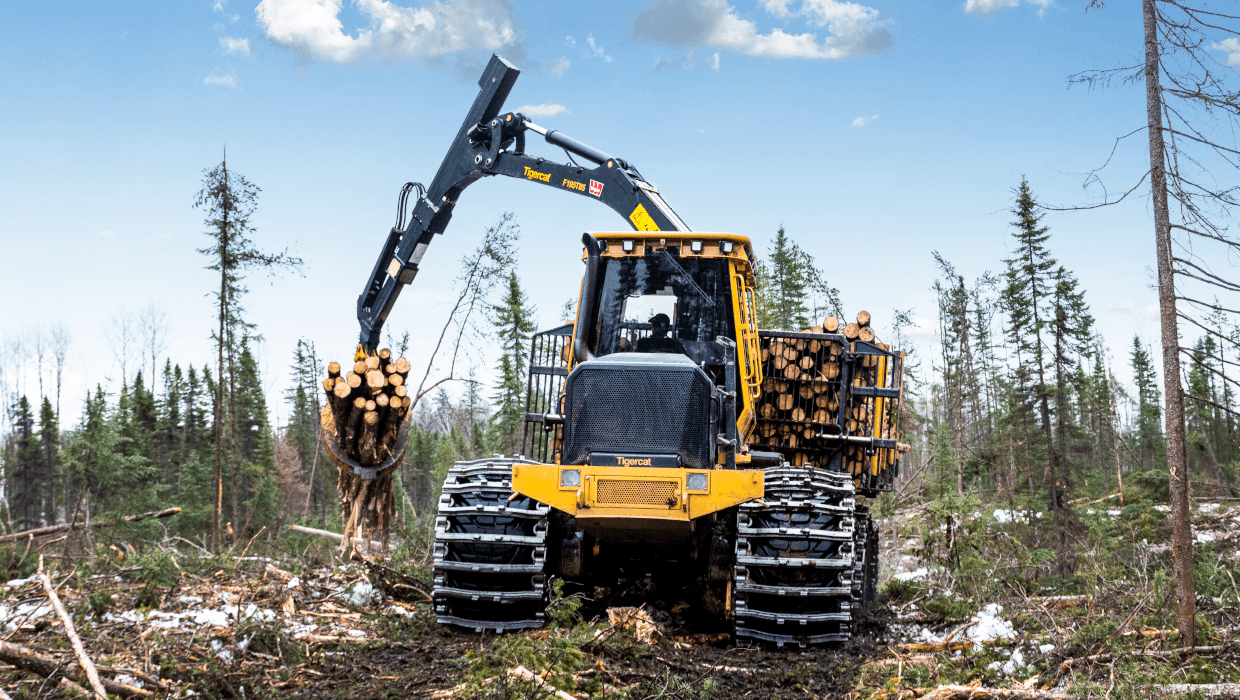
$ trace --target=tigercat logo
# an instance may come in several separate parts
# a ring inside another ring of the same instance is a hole
[[[586,185],[583,183],[564,179],[561,186],[574,190],[583,192],[586,191]]]
[[[534,170],[526,166],[524,169],[524,174],[528,179],[541,181],[549,183],[550,179],[550,173],[542,173]]]
[[[652,466],[652,458],[637,458],[617,457],[621,467],[644,466]]]

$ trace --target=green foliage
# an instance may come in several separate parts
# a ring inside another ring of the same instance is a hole
[[[506,697],[506,688],[482,687],[482,681],[505,673],[507,669],[520,665],[540,675],[546,673],[545,679],[556,688],[568,691],[575,690],[574,674],[582,668],[586,660],[585,646],[593,641],[602,626],[588,624],[581,619],[578,613],[583,601],[576,597],[563,596],[563,580],[555,580],[552,585],[552,599],[548,609],[549,624],[546,630],[527,634],[509,634],[498,637],[486,653],[466,652],[467,680],[475,685],[474,698]]]
[[[168,588],[177,584],[180,579],[180,568],[174,561],[172,554],[164,550],[156,549],[148,553],[135,555],[130,565],[139,567],[134,574],[136,579],[154,586]]]
[[[842,317],[838,290],[826,283],[826,275],[818,269],[814,258],[789,237],[782,226],[777,230],[770,255],[765,259],[755,261],[754,269],[756,280],[756,308],[759,328],[797,331],[819,325],[824,315],[831,314]]]
[[[1143,471],[1162,474],[1166,481],[1166,445],[1162,430],[1161,410],[1159,402],[1161,393],[1158,387],[1158,379],[1149,351],[1141,343],[1139,337],[1134,336],[1130,357],[1137,393],[1138,410],[1135,429],[1135,443],[1140,462],[1139,466]]]
[[[507,276],[505,293],[501,301],[492,307],[492,319],[501,350],[495,395],[491,396],[495,409],[491,425],[490,441],[500,453],[512,455],[520,452],[526,404],[529,340],[535,330],[534,317],[535,309],[530,305],[514,271],[510,270]]]
[[[97,619],[102,618],[103,615],[114,607],[115,602],[111,591],[106,590],[88,594],[87,599],[87,606],[92,615]]]

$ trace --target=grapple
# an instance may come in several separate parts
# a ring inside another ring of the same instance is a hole
[[[400,462],[406,450],[411,432],[412,420],[412,413],[406,416],[399,429],[395,442],[387,452],[387,456],[379,463],[364,465],[349,457],[342,444],[343,436],[338,435],[335,418],[330,406],[325,406],[320,414],[324,446],[338,467],[347,469],[362,480],[373,480],[394,470]]]

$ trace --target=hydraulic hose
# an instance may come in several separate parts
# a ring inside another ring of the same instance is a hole
[[[598,242],[589,232],[582,235],[582,242],[586,251],[586,269],[582,285],[582,293],[573,343],[574,356],[577,363],[595,359],[589,348],[589,340],[593,335],[595,322],[597,315],[597,290],[598,286],[599,250]]]

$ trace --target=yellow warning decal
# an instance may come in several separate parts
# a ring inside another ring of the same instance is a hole
[[[638,231],[656,231],[660,230],[656,223],[642,204],[638,204],[634,211],[628,217]]]

